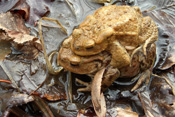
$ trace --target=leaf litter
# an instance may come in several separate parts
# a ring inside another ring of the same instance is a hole
[[[91,100],[89,98],[88,94],[74,91],[79,87],[77,84],[74,84],[74,75],[72,75],[72,87],[73,98],[70,104],[69,100],[64,90],[68,90],[66,88],[69,77],[68,78],[65,72],[55,76],[48,75],[45,66],[44,58],[42,53],[37,53],[37,56],[32,60],[23,61],[23,63],[18,60],[13,61],[3,58],[7,55],[12,51],[9,49],[3,56],[1,60],[5,60],[3,62],[10,71],[11,76],[12,76],[19,87],[21,92],[29,94],[37,88],[44,80],[40,80],[36,81],[35,78],[38,79],[39,77],[43,79],[47,79],[41,87],[31,95],[41,96],[39,97],[47,98],[51,101],[64,100],[63,102],[55,102],[55,104],[60,104],[63,106],[55,106],[51,104],[50,107],[54,113],[54,116],[58,114],[63,116],[68,115],[76,115],[77,111],[92,106]],[[137,116],[136,111],[140,115],[152,116],[161,115],[174,116],[173,112],[174,106],[174,97],[170,86],[163,80],[159,78],[153,76],[152,81],[149,88],[145,90],[143,86],[143,91],[139,90],[129,94],[130,86],[119,86],[115,84],[103,94],[106,99],[107,110],[113,109],[115,111],[107,111],[107,115],[114,114],[116,112],[118,116],[122,113],[129,115],[128,111],[130,111]],[[152,17],[156,22],[159,28],[159,40],[157,43],[157,60],[154,69],[154,73],[162,77],[168,77],[173,86],[174,84],[174,76],[173,74],[174,62],[173,58],[174,54],[174,36],[173,32],[174,28],[174,12],[173,14],[174,6],[174,1],[170,0],[140,1],[136,0],[134,5],[140,6],[144,14]],[[44,7],[39,9],[42,13],[37,12],[36,14],[31,10],[26,7],[30,7],[35,4],[27,1],[21,2],[17,2],[20,4],[14,4],[13,10],[11,6],[8,10],[14,11],[18,13],[24,17],[24,20],[30,24],[33,34],[33,29],[32,25],[43,16],[48,14],[52,14],[53,11],[50,5],[53,3],[61,4],[65,2],[61,1],[47,1],[42,0],[34,2],[37,4],[41,2]],[[13,47],[18,49],[20,47],[14,46],[20,43],[17,40],[13,46],[13,41],[7,36],[2,33],[4,36],[9,38]],[[70,1],[75,9],[76,10],[78,8],[75,3]],[[83,4],[85,7],[87,2],[80,1],[81,5]],[[35,85],[30,88],[25,87],[30,84],[28,83]],[[43,33],[48,31],[47,27],[44,27]],[[4,32],[9,31],[9,29],[2,28]],[[24,48],[24,54],[29,53]],[[14,68],[15,70],[11,72],[10,68]],[[29,5],[22,7],[24,3]],[[83,14],[86,15],[87,10],[85,10]],[[104,99],[98,96],[97,100],[100,99]],[[48,109],[47,104],[43,106]],[[66,106],[72,109],[65,109]],[[45,40],[46,44],[47,49],[47,40]],[[32,64],[32,70],[27,70],[30,69]],[[145,104],[152,104],[152,106],[148,105]],[[6,46],[10,48],[11,45]],[[88,8],[92,11],[91,7]],[[78,16],[79,12],[76,12]],[[52,35],[49,32],[48,35]],[[43,114],[47,116],[47,113]],[[57,93],[60,94],[62,95],[57,95]],[[12,34],[10,36],[14,37]],[[97,91],[100,92],[100,89]],[[135,112],[132,112],[133,109]],[[29,46],[28,44],[25,45]],[[166,98],[165,95],[166,92]],[[52,116],[52,114],[49,115]]]
[[[1,41],[9,41],[9,43],[11,43],[14,49],[19,51],[23,56],[25,58],[32,59],[37,57],[38,53],[42,50],[41,45],[41,44],[38,38],[33,36],[29,35],[30,32],[29,31],[25,25],[21,16],[17,14],[13,14],[10,12],[6,12],[8,13],[4,13],[0,14],[1,23],[0,24],[0,35]],[[7,20],[8,19],[10,20]]]

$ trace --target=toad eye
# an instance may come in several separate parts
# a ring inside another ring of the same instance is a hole
[[[92,49],[93,48],[95,44],[94,40],[90,39],[86,41],[84,45],[85,48],[88,49]]]
[[[94,46],[90,47],[86,47],[87,50],[93,49]]]

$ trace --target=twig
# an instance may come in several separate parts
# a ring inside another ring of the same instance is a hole
[[[61,66],[60,69],[56,70],[52,67],[51,62],[50,62],[47,54],[46,51],[44,44],[44,41],[42,33],[42,28],[41,24],[42,20],[54,21],[55,22],[59,25],[60,25],[64,32],[67,34],[67,31],[66,30],[61,24],[58,20],[45,17],[44,17],[40,19],[39,22],[39,27],[38,25],[40,40],[41,38],[41,43],[44,53],[44,57],[46,61],[46,63],[48,70],[49,73],[55,75],[59,73],[63,68]]]
[[[68,84],[68,94],[71,104],[72,102],[72,76],[70,70],[68,74],[69,75]]]
[[[3,82],[11,84],[12,82],[7,80],[1,79],[0,78],[0,82]]]
[[[17,90],[20,92],[20,90],[18,86],[15,81],[6,67],[2,61],[0,59],[0,65],[10,80]]]

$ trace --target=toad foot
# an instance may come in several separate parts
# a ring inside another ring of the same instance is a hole
[[[88,83],[78,79],[79,78],[76,78],[76,82],[80,83],[81,84],[87,86],[84,88],[79,88],[78,91],[83,92],[91,91],[91,83]]]

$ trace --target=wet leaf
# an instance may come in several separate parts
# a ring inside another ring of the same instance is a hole
[[[34,115],[37,116],[36,113],[38,114],[38,111],[42,112],[42,115],[45,116],[49,117],[53,117],[53,113],[52,112],[48,106],[43,100],[36,96],[30,96],[26,94],[20,94],[16,93],[18,94],[14,94],[9,98],[3,100],[8,100],[6,104],[6,105],[7,106],[2,108],[6,108],[4,113],[3,114],[4,117],[7,117],[12,115],[21,116],[30,116]],[[32,112],[32,113],[30,112],[31,110]],[[29,106],[26,106],[27,105]],[[29,111],[26,111],[27,110]]]
[[[79,113],[78,111],[77,117],[88,116],[96,116],[95,111],[92,107],[87,107],[89,108],[79,110]]]
[[[124,109],[120,108],[116,108],[117,112],[117,116],[115,117],[125,117],[123,116],[128,117],[138,117],[138,114],[137,113],[132,111],[130,107]]]
[[[16,94],[14,95],[13,95],[9,98],[6,106],[6,111],[5,109],[4,115],[5,117],[9,115],[10,113],[10,109],[14,107],[16,107],[20,105],[26,104],[30,102],[34,101],[34,100],[33,96],[30,96],[26,94]]]
[[[102,80],[104,71],[106,70],[104,69],[100,70],[99,73],[98,71],[94,77],[93,81],[92,82],[92,86],[91,91],[92,101],[95,111],[97,115],[97,116],[101,117],[105,117],[106,115],[106,105],[105,98],[103,94],[103,92],[101,92]]]
[[[14,0],[10,1],[4,1],[3,5],[0,4],[0,11],[6,12],[10,10],[12,12],[18,13],[19,14],[24,17],[24,18],[29,24],[34,25],[36,21],[40,19],[40,18],[45,16],[49,14],[50,12],[49,7],[49,3],[53,2],[51,1],[53,0],[29,0],[31,1],[25,0]]]
[[[29,18],[30,12],[30,8],[29,4],[25,1],[27,0],[18,0],[17,4],[14,5],[12,9],[9,10],[12,12],[17,13],[21,15],[25,20],[28,20]]]
[[[153,79],[150,86],[149,90],[148,90],[144,92],[139,93],[139,97],[140,99],[146,115],[149,116],[174,116],[175,114],[175,109],[173,105],[175,101],[175,96],[173,94],[172,87],[165,81],[167,80],[158,77],[153,77]],[[168,80],[171,81],[171,82],[174,87],[174,75],[173,70],[165,70],[167,71],[162,71],[162,73],[159,73],[159,75],[160,77],[164,77],[172,80]]]
[[[25,25],[23,19],[20,15],[16,14],[12,14],[11,12],[6,12],[8,13],[1,13],[0,16],[0,21],[1,37],[2,39],[0,40],[4,40],[6,39],[2,37],[6,37],[7,35],[3,33],[5,29],[6,30],[9,31],[20,32],[25,34],[29,34],[30,32]],[[5,35],[2,35],[3,34]]]
[[[142,1],[144,0],[140,1],[142,0],[136,0],[135,5],[140,7],[142,11],[146,11],[159,10],[160,12],[160,10],[164,11],[168,12],[166,11],[171,11],[175,9],[173,9],[175,6],[174,5],[175,1],[173,0],[153,0],[155,1],[150,0]]]
[[[50,101],[56,101],[63,100],[67,99],[66,94],[64,95],[55,94],[51,93],[52,94],[47,93],[49,94],[45,94],[45,95],[41,97],[45,98]]]
[[[11,97],[8,101],[7,106],[10,107],[17,106],[21,104],[27,104],[29,102],[34,101],[34,98],[33,97],[26,94],[18,94],[11,96]]]
[[[0,61],[4,59],[5,59],[6,55],[9,55],[7,54],[11,53],[11,48],[10,50],[11,44],[9,42],[5,41],[0,41]]]
[[[6,12],[14,7],[20,0],[1,0],[0,3],[0,13]]]
[[[64,0],[36,0],[38,1],[30,0],[5,0],[0,2],[0,12],[10,10],[14,13],[17,13],[24,17],[27,23],[32,25],[28,25],[31,29],[33,34],[37,35],[37,31],[36,27],[33,27],[34,23],[43,16],[47,15],[49,13],[48,17],[56,19],[60,21],[67,29],[69,34],[71,34],[73,28],[83,21],[86,16],[93,13],[94,10],[102,6],[102,4],[93,3],[89,0],[69,0],[73,9],[74,9],[77,16],[75,17],[71,9]],[[166,112],[165,116],[173,116],[174,110],[173,96],[170,86],[164,82],[159,82],[159,80],[154,81],[154,78],[151,87],[151,92],[148,92],[148,97],[143,94],[142,98],[144,101],[141,107],[140,101],[136,99],[136,94],[129,91],[129,87],[131,86],[111,85],[115,88],[113,90],[109,89],[108,92],[104,92],[107,101],[106,101],[108,108],[113,108],[115,113],[110,112],[110,116],[117,116],[116,107],[126,108],[126,105],[130,105],[134,111],[138,112],[140,116],[145,116],[142,107],[145,107],[148,102],[147,111],[151,112],[150,116],[156,113],[155,109],[148,104],[156,103],[154,105],[159,107],[158,112]],[[170,23],[175,21],[173,16],[174,14],[174,6],[170,4],[172,4],[174,0],[135,0],[135,5],[139,6],[144,11],[144,15],[149,15],[155,20],[159,27],[159,40],[157,43],[157,60],[156,67],[160,70],[155,69],[154,72],[158,73],[163,72],[167,69],[171,69],[174,64],[172,59],[174,55],[173,54],[174,49],[173,46],[173,42],[174,36],[172,35],[174,32],[173,25]],[[34,90],[43,82],[47,75],[47,71],[45,68],[45,63],[43,55],[40,53],[38,57],[34,60],[30,61],[14,61],[4,60],[4,63],[11,74],[20,87],[20,91],[27,93],[30,93]],[[78,110],[91,106],[91,99],[90,95],[82,92],[77,92],[75,87],[74,78],[73,79],[72,85],[73,97],[73,102],[71,104],[69,99],[56,102],[48,102],[44,105],[39,106],[44,107],[49,105],[55,116],[76,116]],[[64,89],[68,90],[67,86],[68,80],[63,79],[59,76],[50,76],[44,85],[35,92],[38,96],[46,98],[52,101],[57,100],[62,96],[64,97],[67,92],[69,92]],[[47,53],[48,53],[54,50],[57,50],[58,46],[65,37],[59,28],[58,30],[51,28],[47,27],[43,27],[43,32],[44,40],[46,44],[46,49]],[[25,117],[25,111],[20,111],[19,108],[12,108],[13,112],[16,111],[22,113]],[[174,79],[173,75],[168,75],[174,84]],[[42,109],[47,113],[44,115],[48,115],[46,109]],[[94,111],[92,111],[88,114],[94,114]],[[24,6],[23,3],[25,3],[29,6]],[[127,3],[123,0],[120,0],[124,3]],[[101,82],[97,83],[101,86]],[[101,91],[99,97],[99,99],[101,95]],[[9,53],[2,55],[4,56]],[[56,82],[59,84],[54,84]],[[27,8],[30,7],[30,10]],[[174,71],[171,73],[174,74]],[[122,105],[121,103],[125,103]],[[83,109],[86,111],[87,109]],[[123,109],[122,111],[127,109]]]
[[[158,68],[162,70],[164,70],[168,69],[174,65],[175,63],[175,58],[174,60],[175,54],[175,45],[174,47],[175,43],[175,37],[174,39],[175,35],[175,32],[174,34],[175,28],[174,26],[166,26],[166,33],[168,37],[169,38],[167,38],[169,42],[168,47],[168,51],[166,53],[166,57],[165,55],[164,60],[161,64],[160,63]]]
[[[44,116],[47,117],[54,117],[54,116],[48,105],[40,98],[36,96],[35,97],[35,102],[36,104],[43,113]]]
[[[0,27],[0,34],[1,40],[6,41],[10,41],[12,44],[13,48],[17,50],[23,54],[23,57],[26,58],[31,59],[36,58],[39,52],[40,51],[42,50],[40,42],[38,38],[33,36],[29,35],[29,31],[25,25],[24,24],[22,17],[16,14],[11,14],[9,11],[8,13],[4,13],[0,14],[0,22],[1,20]],[[8,19],[10,20],[7,20]]]
[[[143,108],[146,116],[151,117],[158,116],[162,115],[159,109],[156,107],[157,105],[153,103],[152,102],[150,98],[150,96],[148,92],[144,92],[140,94],[139,93],[139,97],[141,101],[142,105]]]

